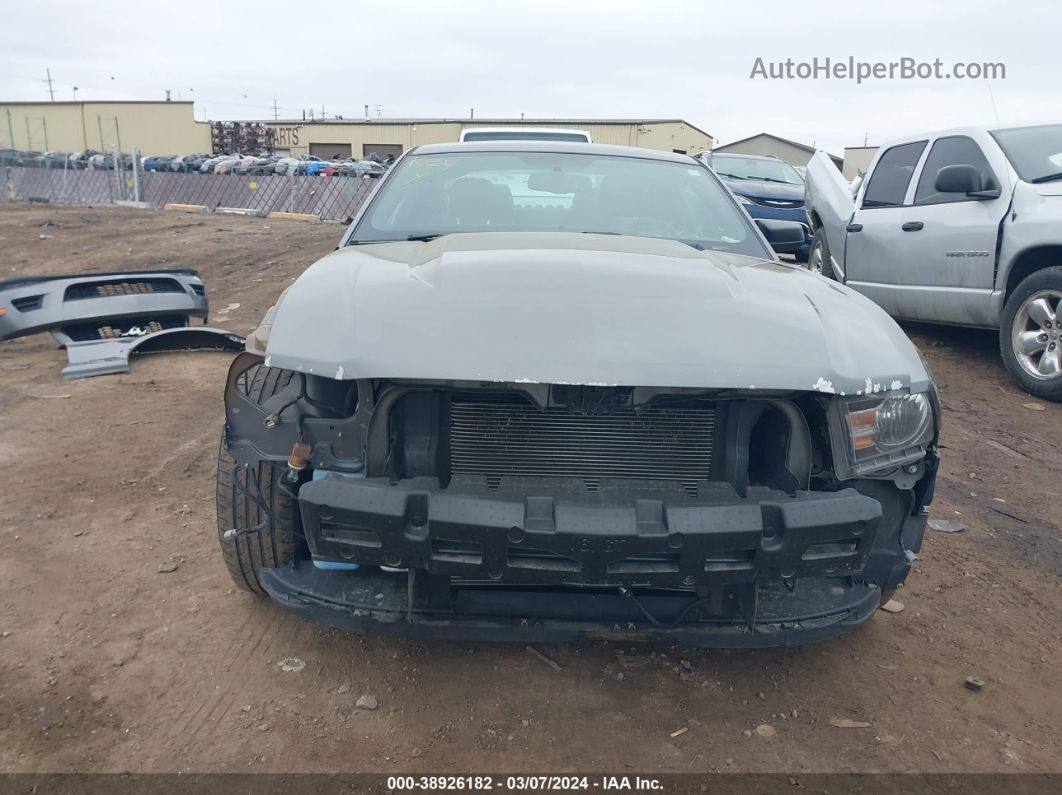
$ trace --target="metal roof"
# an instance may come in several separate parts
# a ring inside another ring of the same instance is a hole
[[[438,124],[517,125],[557,125],[562,126],[583,125],[636,124],[642,125],[653,124],[682,124],[707,136],[715,138],[709,133],[684,119],[672,118],[536,118],[531,119],[503,118],[417,117],[387,118],[353,118],[305,119],[262,119],[246,120],[252,123],[285,124],[293,125],[298,124],[337,124],[341,125],[352,124],[386,125],[403,124]]]
[[[137,104],[154,105],[191,105],[195,102],[191,100],[87,100],[58,100],[52,101],[48,100],[34,101],[6,101],[0,100],[0,106],[58,105],[133,105]]]
[[[811,153],[818,151],[815,147],[772,134],[763,132],[718,146],[715,150],[724,151],[730,147],[758,138],[764,137],[785,143]],[[841,157],[828,153],[827,154],[830,158],[836,161],[842,161]]]

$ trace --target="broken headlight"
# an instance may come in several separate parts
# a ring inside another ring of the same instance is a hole
[[[923,457],[935,434],[935,421],[933,407],[928,393],[895,392],[883,395],[838,398],[833,401],[830,411],[831,442],[834,449],[835,475],[841,480],[889,470]]]

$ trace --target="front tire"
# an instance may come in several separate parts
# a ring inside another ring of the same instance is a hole
[[[224,561],[233,581],[243,589],[259,595],[266,595],[259,578],[262,569],[285,566],[295,558],[297,538],[302,534],[296,494],[297,484],[288,483],[286,466],[266,462],[240,467],[227,450],[223,432],[218,457],[216,502],[219,539]],[[292,372],[259,365],[241,376],[241,385],[251,399],[262,404],[289,384]]]
[[[1024,279],[1007,299],[1000,329],[1000,347],[1005,366],[1013,379],[1028,393],[1047,400],[1062,402],[1062,266],[1054,266],[1034,273]]]
[[[819,227],[815,231],[806,266],[809,270],[830,279],[837,280],[833,269],[828,242],[823,228]]]

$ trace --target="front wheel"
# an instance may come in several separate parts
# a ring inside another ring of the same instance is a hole
[[[216,502],[219,539],[225,564],[233,581],[242,588],[260,595],[265,594],[258,577],[262,568],[286,566],[296,555],[297,538],[301,535],[296,486],[287,480],[287,466],[264,462],[248,466],[239,466],[227,450],[223,432],[219,452]],[[242,375],[240,386],[252,400],[262,404],[290,383],[292,372],[258,365]]]
[[[815,231],[807,262],[805,267],[809,270],[830,279],[837,280],[833,269],[830,254],[829,245],[822,227]]]
[[[1027,392],[1047,400],[1062,402],[1062,266],[1054,266],[1034,273],[1022,281],[1007,300],[1000,329],[1001,352],[1006,367],[1013,379]]]

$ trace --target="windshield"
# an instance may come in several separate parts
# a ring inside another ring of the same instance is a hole
[[[1062,125],[1044,125],[1000,130],[991,132],[1022,180],[1029,182],[1041,181],[1062,174]]]
[[[390,175],[359,222],[348,243],[400,240],[458,232],[574,232],[628,235],[679,240],[697,248],[727,251],[760,257],[771,256],[740,209],[707,170],[699,165],[611,155],[528,152],[466,152],[407,156]]]
[[[710,165],[720,176],[742,179],[764,180],[789,184],[803,185],[804,181],[796,170],[786,162],[775,159],[744,157],[729,155],[718,154],[710,156]]]

